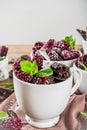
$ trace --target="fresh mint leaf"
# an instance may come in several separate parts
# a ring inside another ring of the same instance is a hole
[[[6,58],[4,57],[0,57],[0,61],[4,60]]]
[[[64,43],[65,41],[68,45],[69,43],[69,45],[71,49],[75,48],[76,40],[74,39],[73,38],[71,34],[70,36],[66,36],[64,39]]]
[[[84,68],[85,71],[87,71],[87,66],[80,61],[78,61],[80,65]]]
[[[80,112],[81,116],[86,117],[87,117],[87,112]]]
[[[27,60],[25,61],[21,61],[20,64],[21,70],[26,73],[32,75],[36,75],[34,74],[38,73],[38,66],[36,61],[31,62]]]
[[[9,116],[6,112],[2,111],[0,111],[0,121],[1,123],[4,119],[9,117]]]
[[[48,69],[43,69],[39,71],[36,75],[39,77],[44,77],[53,75],[53,70],[50,68],[46,68]]]
[[[4,87],[7,89],[14,89],[14,85],[12,84],[8,84]]]
[[[32,64],[33,68],[35,74],[38,73],[38,66],[36,61],[37,60],[33,61],[33,66]]]

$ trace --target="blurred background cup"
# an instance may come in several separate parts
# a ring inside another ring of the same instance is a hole
[[[74,72],[74,83],[75,83],[78,77],[78,73],[76,72],[79,71],[82,75],[82,80],[81,78],[79,89],[81,93],[87,93],[87,71],[81,69],[77,67],[75,63],[74,62],[73,68],[74,66],[74,70],[77,70],[75,71]]]
[[[0,81],[6,80],[9,76],[8,69],[8,56],[6,56],[5,59],[1,60],[0,63]]]
[[[82,39],[82,43],[83,49],[84,54],[87,54],[87,40]]]

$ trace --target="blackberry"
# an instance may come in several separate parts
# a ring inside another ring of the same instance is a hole
[[[27,82],[31,82],[33,77],[31,75],[27,74],[20,70],[18,71],[17,72],[17,77],[23,81]]]
[[[61,57],[65,60],[70,60],[71,58],[70,51],[66,50],[63,50],[61,53]]]
[[[58,54],[60,55],[61,53],[61,48],[59,48],[55,47],[54,49],[53,47],[53,51],[54,51]]]
[[[61,48],[62,44],[64,44],[64,42],[62,41],[58,41],[57,43],[57,47],[60,48]]]
[[[33,48],[32,49],[34,54],[37,50],[38,50],[43,46],[43,42],[36,42]]]
[[[43,84],[43,79],[39,77],[35,77],[37,76],[33,77],[33,81],[31,81],[35,84]]]
[[[36,52],[33,56],[33,60],[37,60],[36,61],[38,65],[38,69],[41,69],[43,65],[43,62],[44,58],[41,54],[37,53]]]
[[[36,42],[35,45],[36,48],[39,49],[43,46],[43,42]]]
[[[69,44],[65,43],[62,43],[61,48],[61,50],[69,50]]]
[[[12,117],[10,117],[4,120],[0,123],[0,130],[21,130],[22,126],[21,120],[17,117],[18,118]]]
[[[7,56],[8,50],[9,49],[5,46],[0,46],[0,55],[1,57],[6,56]]]
[[[59,61],[63,59],[54,51],[52,51],[48,53],[48,55],[51,61]]]
[[[80,54],[78,50],[72,49],[71,51],[73,54],[73,59],[77,58],[81,55]]]
[[[57,47],[60,48],[62,49],[60,50],[69,50],[70,46],[69,48],[69,44],[65,43],[62,39],[62,41],[58,41],[57,43]]]
[[[53,39],[49,39],[46,46],[47,47],[49,48],[50,46],[52,48],[54,46],[55,40]]]
[[[44,46],[45,49],[47,53],[49,53],[55,45],[55,40],[53,39],[52,39],[48,40],[48,41]]]
[[[13,65],[13,71],[16,72],[19,70],[20,70],[20,63],[22,60],[21,59],[17,59],[17,60]]]

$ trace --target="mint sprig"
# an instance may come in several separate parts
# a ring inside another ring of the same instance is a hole
[[[80,61],[78,61],[80,65],[84,68],[85,71],[87,71],[87,66],[83,63]]]
[[[5,84],[5,89],[14,89],[14,85],[12,84],[7,84],[6,86]]]
[[[32,75],[36,75],[34,74],[38,73],[38,66],[36,61],[31,62],[27,60],[25,61],[21,61],[20,64],[21,70],[26,73]]]
[[[53,75],[53,70],[50,68],[46,68],[48,69],[43,69],[39,71],[36,75],[39,77],[47,77]]]
[[[27,60],[23,61],[21,61],[20,64],[21,70],[26,73],[31,75],[31,76],[35,75],[39,77],[45,77],[53,75],[53,70],[50,68],[38,70],[38,66],[36,61],[35,60],[32,62],[31,62]]]
[[[71,49],[75,48],[76,40],[72,38],[74,37],[71,35],[70,36],[66,36],[64,39],[64,43],[65,41],[68,45],[69,43],[69,45]]]
[[[84,117],[87,117],[87,112],[80,112],[80,115]]]
[[[1,123],[4,119],[9,117],[10,116],[6,113],[8,112],[0,111],[0,121]]]

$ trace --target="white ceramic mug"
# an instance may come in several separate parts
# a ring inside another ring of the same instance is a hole
[[[87,41],[86,40],[82,40],[83,51],[85,55],[86,53],[87,55]]]
[[[80,71],[78,72],[82,73],[82,77],[81,82],[79,88],[80,92],[83,93],[87,93],[87,71],[81,69],[76,66],[74,62],[74,65],[73,66],[76,71],[74,71],[74,81],[75,83],[78,77],[77,71]]]
[[[73,85],[73,73],[74,72],[70,71],[70,77],[64,81],[58,83],[46,85],[42,84],[41,85],[29,83],[27,83],[17,78],[15,74],[13,73],[14,88],[16,96],[17,101],[21,109],[25,112],[27,116],[26,117],[28,123],[35,127],[40,128],[47,128],[53,126],[57,123],[58,123],[60,115],[64,110],[67,105],[68,102],[70,97],[77,89],[79,87],[80,81],[82,77],[80,72],[78,72],[78,78],[74,86]]]
[[[6,56],[6,58],[0,61],[0,81],[6,80],[9,76],[8,69],[8,56]]]

